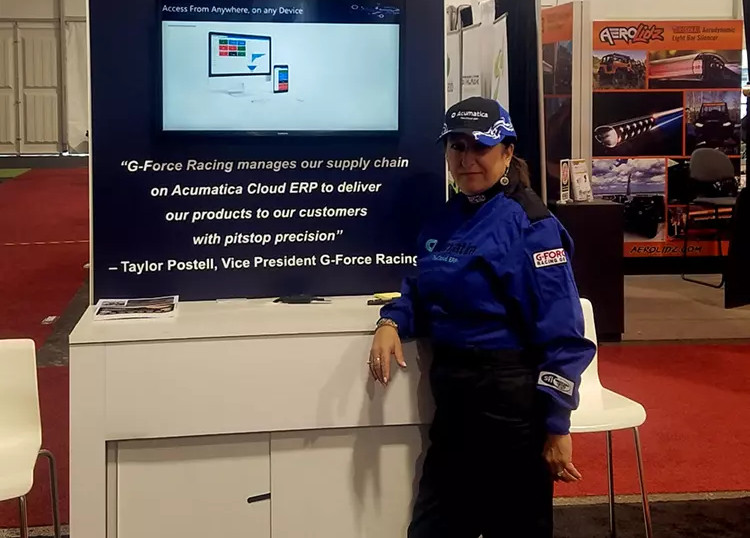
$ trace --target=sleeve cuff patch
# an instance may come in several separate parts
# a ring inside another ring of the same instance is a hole
[[[573,397],[574,386],[573,382],[557,374],[550,372],[542,371],[539,376],[538,385],[549,387],[562,393]]]

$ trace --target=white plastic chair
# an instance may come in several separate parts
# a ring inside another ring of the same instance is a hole
[[[580,396],[579,407],[571,414],[571,433],[583,433],[606,432],[610,533],[612,537],[616,537],[612,441],[612,431],[628,429],[633,430],[646,534],[648,538],[653,536],[649,503],[644,484],[643,467],[639,429],[646,419],[646,411],[641,404],[602,387],[598,371],[598,349],[592,362],[583,374],[579,390]],[[586,299],[581,299],[585,323],[585,337],[597,344],[596,331],[592,304]]]
[[[28,538],[28,521],[26,507],[26,496],[33,486],[34,470],[39,455],[45,457],[49,461],[54,530],[56,538],[61,538],[59,516],[56,466],[53,453],[41,449],[42,433],[38,393],[35,344],[32,340],[0,340],[0,501],[18,498],[19,502],[21,531],[21,538]]]

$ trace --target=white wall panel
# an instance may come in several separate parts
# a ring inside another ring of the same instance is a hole
[[[74,153],[88,152],[86,136],[88,125],[88,81],[85,74],[88,61],[84,38],[82,48],[78,34],[85,35],[86,0],[62,0],[62,10],[68,25],[82,25],[85,31],[65,32],[67,40],[72,32],[75,46],[64,67],[59,65],[58,34],[50,30],[59,25],[60,11],[59,0],[0,0],[0,154],[20,153],[57,153],[61,150],[63,138],[61,129],[75,140]],[[23,28],[34,24],[37,31],[40,25],[46,25],[47,36],[36,35],[27,29],[20,34],[25,43],[17,48],[29,47],[23,54],[17,52],[12,40],[7,45],[6,40],[14,22]],[[65,74],[75,74],[74,93],[68,96],[66,105],[61,105],[59,97],[62,91],[60,80],[63,68]],[[68,117],[67,126],[60,124],[70,113],[73,109],[73,118]],[[20,74],[27,75],[20,84],[16,81]],[[8,74],[12,80],[8,84]],[[18,120],[24,124],[19,127]]]
[[[57,16],[56,4],[56,0],[0,0],[0,17],[6,19],[53,18]]]
[[[66,89],[65,96],[66,100],[67,138],[68,150],[72,153],[88,153],[89,149],[88,139],[89,119],[88,100],[89,96],[88,61],[88,48],[86,22],[68,22],[66,36],[66,53],[67,57],[66,68]]]
[[[86,0],[65,0],[65,7],[64,9],[66,17],[86,17]]]
[[[652,0],[629,0],[625,2],[618,0],[589,0],[592,5],[592,17],[596,20],[625,18],[646,19],[696,19],[707,18],[711,19],[724,18],[733,18],[734,5],[732,0],[661,0],[656,2]]]
[[[56,145],[58,136],[57,132],[59,127],[58,106],[58,97],[55,91],[44,90],[40,91],[30,90],[25,90],[22,98],[24,119],[22,131],[24,135],[22,139],[22,153],[29,153],[35,150],[30,146],[47,145]],[[35,151],[44,151],[44,148],[37,148]]]
[[[23,64],[24,86],[28,88],[43,88],[56,87],[58,81],[57,56],[58,37],[56,28],[52,27],[38,28],[29,28],[21,27],[19,34]]]
[[[22,120],[21,125],[21,153],[47,153],[59,151],[59,118],[58,31],[53,25],[43,26],[39,24],[33,26],[19,26],[19,65],[22,66],[20,79]]]
[[[16,99],[15,93],[16,83],[16,63],[14,57],[13,27],[9,24],[2,24],[0,28],[0,153],[17,153],[16,128],[18,110],[15,103]]]
[[[619,19],[623,20],[658,19],[666,20],[681,19],[729,19],[734,18],[734,0],[638,0],[583,0],[591,4],[591,13],[593,20],[610,20]],[[560,5],[568,2],[570,0],[559,0],[555,3],[551,0],[543,0],[543,4]]]

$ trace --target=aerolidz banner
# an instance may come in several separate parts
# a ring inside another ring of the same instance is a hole
[[[692,256],[712,256],[718,253],[714,212],[691,209],[687,220],[686,205],[689,201],[689,158],[697,148],[717,148],[727,154],[735,165],[737,180],[735,185],[724,186],[731,192],[739,188],[740,146],[741,51],[743,44],[743,23],[734,21],[595,22],[593,29],[593,186],[594,196],[623,203],[625,208],[625,255],[635,257],[658,256],[679,256],[683,255],[686,224],[689,228],[688,254]]]

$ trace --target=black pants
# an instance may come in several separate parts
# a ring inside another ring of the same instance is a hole
[[[553,481],[542,456],[545,436],[541,396],[536,387],[535,370],[519,353],[507,351],[473,351],[436,348],[430,376],[436,411],[430,434],[431,445],[425,459],[408,538],[519,538],[552,538]]]

